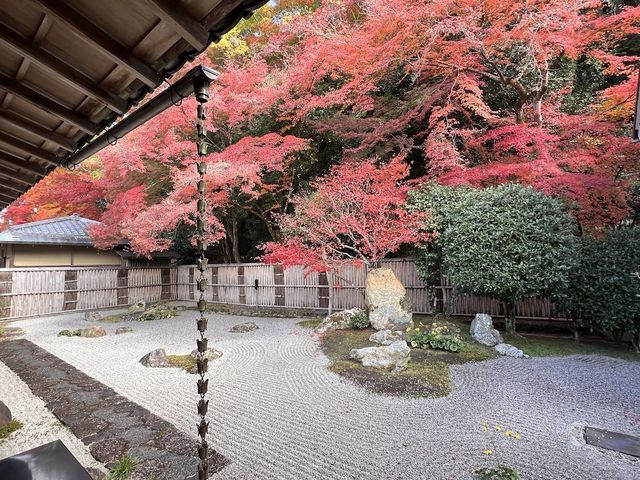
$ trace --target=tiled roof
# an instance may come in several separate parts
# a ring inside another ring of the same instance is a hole
[[[98,223],[98,222],[75,215],[62,217],[11,226],[8,230],[0,233],[0,243],[21,244],[75,245],[83,245],[88,246],[93,244],[87,230],[88,226]]]

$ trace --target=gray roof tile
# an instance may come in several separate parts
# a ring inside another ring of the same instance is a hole
[[[90,225],[97,224],[98,222],[72,214],[72,216],[62,217],[16,225],[11,227],[5,231],[0,233],[0,243],[23,244],[78,245],[93,245],[87,229]]]

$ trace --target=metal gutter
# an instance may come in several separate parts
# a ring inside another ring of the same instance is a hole
[[[218,77],[219,71],[200,65],[191,70],[175,83],[118,123],[107,129],[80,149],[67,156],[60,165],[68,168],[72,168],[109,145],[113,144],[133,130],[177,103],[194,93],[197,85],[202,83],[209,84]]]

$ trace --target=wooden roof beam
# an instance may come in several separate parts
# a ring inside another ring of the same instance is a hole
[[[7,166],[12,169],[17,168],[29,173],[35,175],[39,177],[43,177],[47,173],[42,169],[38,168],[28,163],[28,160],[20,158],[10,154],[0,152],[0,164]],[[33,184],[33,180],[31,183]]]
[[[17,196],[11,196],[4,193],[0,193],[0,200],[2,200],[10,203],[14,201],[19,197]]]
[[[159,74],[148,64],[131,53],[129,49],[118,42],[83,16],[60,0],[40,0],[34,3],[58,21],[67,27],[77,36],[90,43],[114,62],[126,69],[127,71],[150,87],[155,88],[162,80]],[[110,8],[106,4],[104,8]]]
[[[26,190],[26,188],[22,189],[18,188],[19,187],[15,185],[10,183],[12,180],[11,178],[7,179],[1,178],[5,176],[1,172],[0,175],[0,191],[7,189],[17,193],[17,194],[22,195]]]
[[[8,122],[13,126],[18,129],[25,132],[30,133],[42,139],[52,143],[65,150],[70,152],[75,150],[76,146],[73,140],[25,119],[8,109],[0,109],[0,120],[4,120]]]
[[[12,169],[4,167],[5,166],[0,165],[0,175],[10,178],[29,187],[34,184],[35,180],[27,175],[18,172]]]
[[[109,108],[121,115],[126,109],[127,105],[126,101],[108,92],[98,84],[82,73],[70,67],[70,66],[43,50],[35,47],[26,39],[17,34],[9,28],[4,25],[0,24],[0,41],[12,50],[40,66],[56,76],[55,77],[77,89],[90,97],[95,99],[103,103]]]
[[[37,158],[45,162],[50,165],[55,166],[59,165],[59,159],[54,155],[46,151],[15,138],[0,131],[0,144],[7,145],[23,153]],[[10,151],[5,153],[11,153]],[[0,150],[2,150],[1,145]]]
[[[72,110],[65,107],[57,102],[14,80],[4,75],[0,75],[0,88],[22,98],[30,103],[67,122],[87,133],[96,134],[98,129],[98,126]]]
[[[147,0],[147,2],[155,14],[162,20],[171,25],[176,32],[198,51],[204,50],[209,43],[209,32],[204,26],[189,15],[172,0]]]

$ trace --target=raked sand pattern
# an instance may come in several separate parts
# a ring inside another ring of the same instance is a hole
[[[438,399],[403,399],[373,395],[349,383],[326,369],[327,362],[310,330],[296,325],[296,319],[250,318],[210,314],[209,342],[225,354],[210,365],[210,438],[215,448],[233,463],[212,478],[223,480],[464,479],[477,467],[500,462],[516,467],[523,479],[555,479],[632,480],[640,478],[640,460],[584,445],[579,430],[586,424],[640,436],[640,364],[593,355],[522,360],[506,358],[452,368],[453,394]],[[114,336],[115,329],[123,324],[105,324],[109,335],[101,338],[56,337],[58,330],[87,326],[80,314],[25,320],[15,324],[26,330],[26,338],[195,437],[195,377],[177,369],[148,369],[137,361],[152,349],[163,347],[170,354],[187,354],[195,347],[195,312],[183,312],[178,318],[131,324],[135,332]],[[483,420],[521,432],[521,440],[482,432]],[[261,329],[247,333],[228,333],[230,326],[249,320],[255,321]],[[495,453],[489,457],[482,453],[487,448]]]

